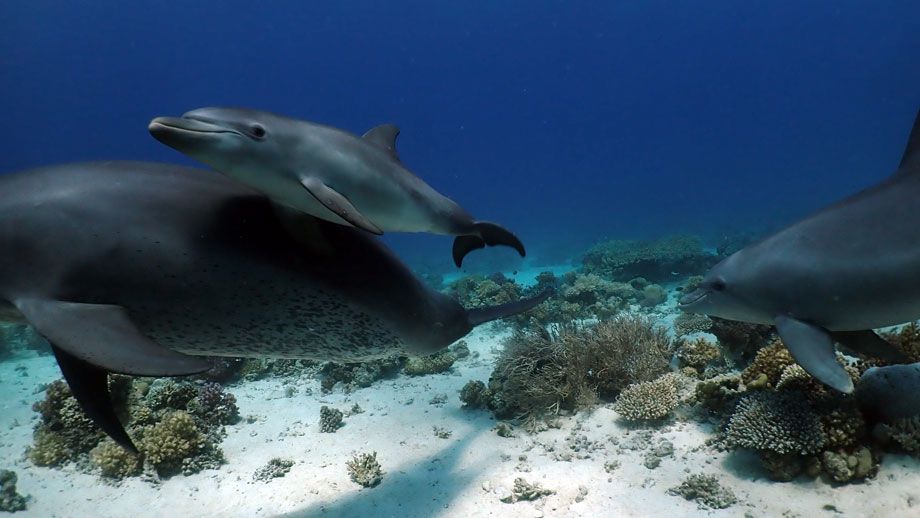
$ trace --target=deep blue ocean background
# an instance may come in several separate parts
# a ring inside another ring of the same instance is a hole
[[[213,105],[252,106],[361,132],[384,121],[401,125],[400,154],[409,168],[482,219],[495,220],[518,232],[537,262],[554,262],[573,256],[597,239],[644,238],[690,231],[714,240],[724,233],[771,229],[880,179],[894,170],[920,103],[920,1],[741,2],[736,0],[604,2],[252,1],[75,2],[38,0],[0,5],[0,172],[76,160],[136,159],[191,163],[146,134],[150,118]],[[391,236],[389,241],[418,267],[450,270],[449,237]],[[471,254],[470,268],[504,257],[498,252]]]

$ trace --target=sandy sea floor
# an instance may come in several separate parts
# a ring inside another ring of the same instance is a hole
[[[43,397],[42,385],[61,376],[51,356],[20,357],[0,363],[0,468],[15,469],[20,493],[30,495],[29,510],[14,515],[48,517],[251,516],[524,516],[745,516],[762,517],[785,516],[920,516],[920,462],[912,457],[887,454],[877,477],[864,483],[837,487],[822,481],[770,482],[751,455],[721,453],[705,445],[714,425],[676,419],[659,427],[634,427],[620,420],[608,405],[561,420],[561,427],[530,435],[518,429],[514,438],[499,437],[493,429],[496,423],[487,412],[462,409],[457,393],[469,379],[488,380],[494,356],[505,330],[495,325],[475,330],[466,340],[474,355],[455,364],[451,373],[417,377],[399,376],[347,394],[337,387],[333,394],[321,395],[319,381],[311,377],[276,378],[239,384],[229,389],[237,398],[243,421],[230,427],[222,445],[228,464],[187,477],[179,475],[156,484],[137,478],[114,484],[71,467],[53,469],[36,467],[23,458],[37,415],[30,406]],[[723,510],[703,510],[695,503],[666,493],[691,473],[714,474],[738,496],[738,504]],[[349,479],[344,463],[355,453],[376,451],[385,474],[379,487],[362,488]],[[319,408],[325,404],[345,411],[357,403],[365,412],[350,416],[336,433],[319,433]],[[537,501],[501,502],[518,476],[556,492]],[[275,456],[296,461],[288,475],[266,482],[253,481],[253,473]],[[673,453],[663,455],[657,468],[646,468],[646,457],[665,440],[673,444]],[[434,425],[453,432],[446,440],[433,435]],[[659,316],[669,323],[674,295]],[[432,403],[440,395],[446,395],[446,404]]]

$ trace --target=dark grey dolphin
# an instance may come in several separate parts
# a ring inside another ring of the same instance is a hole
[[[267,195],[275,201],[325,220],[356,227],[378,235],[385,231],[433,233],[459,236],[454,240],[453,257],[458,268],[467,253],[475,249],[496,245],[511,246],[523,257],[526,251],[515,234],[494,223],[476,221],[459,205],[439,193],[405,167],[396,153],[397,126],[386,124],[372,128],[362,137],[331,127],[255,110],[228,108],[202,108],[184,114],[181,118],[159,117],[149,123],[149,130],[156,139]]]
[[[729,319],[776,325],[778,333],[794,358],[809,373],[833,388],[848,393],[854,389],[851,379],[835,359],[834,341],[853,350],[895,361],[904,361],[903,356],[871,330],[920,318],[920,212],[916,209],[920,195],[920,119],[918,115],[898,170],[884,181],[831,206],[755,244],[742,249],[713,267],[698,289],[682,297],[680,304],[685,311],[707,314]]]
[[[343,361],[365,360],[393,354],[427,354],[447,346],[479,324],[526,310],[543,300],[546,295],[496,307],[468,310],[422,283],[381,242],[369,234],[274,205],[268,198],[215,172],[159,164],[110,162],[58,166],[0,176],[0,297],[0,314],[8,319],[23,318],[48,339],[77,400],[106,433],[121,444],[133,448],[108,399],[107,372],[147,376],[188,375],[206,370],[210,364],[196,355],[301,358]]]

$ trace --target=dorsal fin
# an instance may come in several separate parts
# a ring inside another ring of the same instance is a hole
[[[396,140],[400,132],[400,128],[392,124],[382,124],[367,131],[362,138],[367,141],[389,152],[390,156],[395,160],[400,161],[396,149]]]
[[[905,169],[915,170],[920,174],[920,111],[918,113],[908,140],[907,145],[899,165],[899,172],[904,172]]]

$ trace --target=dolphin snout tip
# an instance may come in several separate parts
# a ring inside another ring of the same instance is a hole
[[[705,290],[697,289],[680,297],[678,301],[678,308],[686,310],[687,307],[697,302],[703,298],[707,293]]]

